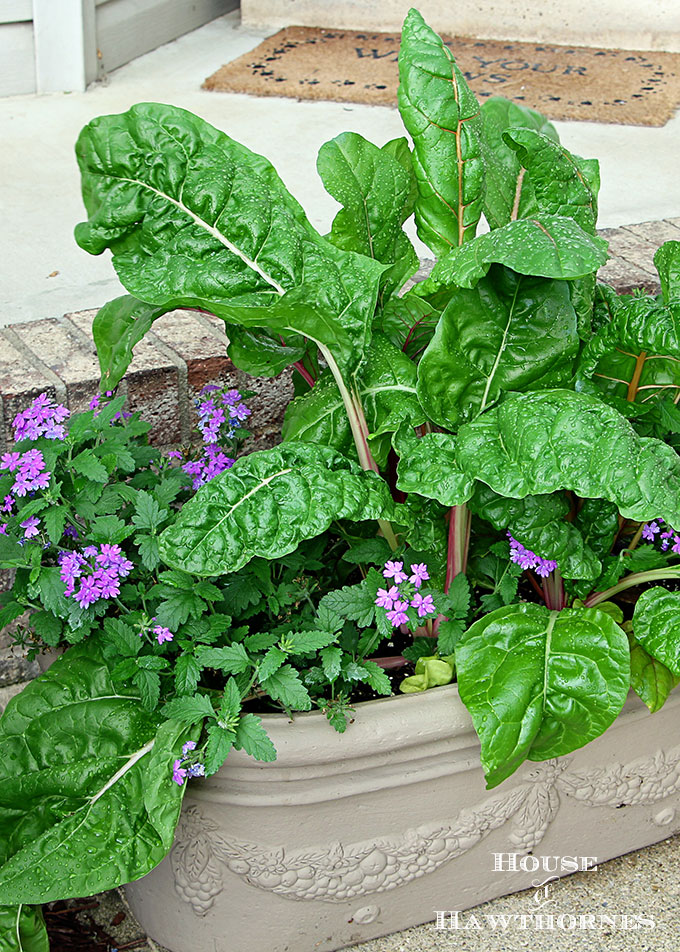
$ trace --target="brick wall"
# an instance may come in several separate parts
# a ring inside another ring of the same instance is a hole
[[[152,332],[135,348],[135,357],[121,385],[131,409],[138,410],[153,425],[151,440],[161,446],[187,442],[196,423],[194,400],[205,383],[215,382],[256,392],[249,402],[254,414],[248,424],[253,433],[249,449],[263,448],[277,443],[284,410],[292,395],[290,372],[273,379],[252,378],[236,369],[226,355],[226,341],[223,321],[194,311],[177,310],[155,321]],[[95,310],[75,312],[60,318],[13,325],[0,330],[0,452],[12,441],[11,421],[38,393],[45,391],[75,412],[85,409],[92,395],[98,391],[99,370],[90,330]],[[680,218],[603,230],[599,233],[610,242],[610,258],[598,277],[623,293],[640,287],[650,293],[659,293],[659,284],[652,256],[660,244],[669,239],[680,240]],[[35,663],[29,664],[20,652],[10,647],[9,631],[0,632],[0,710],[9,697],[38,672]],[[432,263],[424,261],[419,276],[428,272]]]

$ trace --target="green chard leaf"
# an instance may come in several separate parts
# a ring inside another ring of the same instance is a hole
[[[680,677],[680,592],[670,591],[658,586],[643,591],[636,603],[633,618],[633,632],[636,640],[650,656],[665,665],[674,676]]]
[[[470,499],[474,490],[474,479],[463,472],[457,460],[455,436],[444,433],[428,433],[419,438],[409,429],[405,427],[398,432],[395,441],[395,447],[399,456],[397,488],[407,493],[413,493],[436,500],[446,506],[460,505]]]
[[[473,238],[482,210],[484,170],[481,145],[482,122],[478,104],[448,48],[417,11],[412,9],[404,21],[399,58],[399,76],[398,104],[404,124],[414,143],[413,163],[418,189],[415,212],[419,237],[439,256]]]
[[[669,304],[673,300],[680,300],[680,241],[671,240],[666,242],[658,248],[654,256],[654,262],[660,277],[662,299],[665,304]]]
[[[363,256],[336,248],[313,230],[299,204],[286,189],[270,163],[184,109],[155,103],[140,103],[123,114],[96,118],[85,127],[75,145],[89,220],[76,226],[76,239],[83,249],[97,255],[109,247],[119,279],[130,293],[154,308],[197,307],[210,311],[231,324],[305,336],[328,348],[342,371],[350,372],[360,361],[370,338],[370,326],[384,265]],[[117,363],[118,372],[127,358],[127,349]],[[146,315],[141,319],[146,327],[153,318]],[[110,332],[106,332],[109,347],[113,347]]]
[[[418,267],[418,258],[401,225],[412,214],[415,200],[413,170],[396,159],[387,147],[379,148],[357,133],[345,132],[321,146],[317,161],[317,169],[326,189],[343,207],[334,219],[329,237],[333,244],[344,250],[356,252],[392,267],[383,274],[381,282],[385,298],[389,298]]]
[[[515,153],[523,167],[528,171],[538,211],[542,214],[570,217],[587,233],[594,235],[596,230],[597,212],[597,196],[599,189],[599,163],[595,160],[586,160],[572,154],[551,137],[537,130],[526,128],[508,129],[503,135],[503,142]]]
[[[380,333],[374,333],[365,361],[358,371],[355,387],[363,406],[369,430],[369,442],[373,449],[377,436],[395,431],[404,421],[415,427],[425,422],[425,414],[416,395],[416,365]],[[286,409],[282,431],[284,442],[299,441],[312,442],[330,446],[346,455],[356,457],[356,452],[348,418],[341,394],[331,372],[326,369],[309,392],[293,400]],[[384,465],[386,459],[377,458],[378,463]]]
[[[584,348],[578,362],[577,377],[579,381],[591,380],[602,393],[625,400],[646,404],[668,395],[675,398],[680,391],[680,299],[665,305],[650,297],[639,297],[630,299],[614,299],[610,321],[599,328]]]
[[[631,631],[628,631],[631,659],[631,686],[652,713],[661,710],[671,691],[680,683],[680,676],[674,675],[666,665],[652,656],[637,640]]]
[[[558,134],[550,122],[540,113],[501,97],[491,97],[483,102],[480,109],[483,122],[482,137],[485,165],[484,214],[491,228],[501,227],[513,219],[531,217],[538,209],[530,177],[522,167],[516,153],[503,138],[507,131],[531,129],[559,143]]]
[[[150,329],[154,321],[173,308],[172,304],[157,306],[147,304],[132,295],[124,295],[109,302],[98,311],[93,321],[92,329],[101,371],[101,390],[113,390],[123,377],[132,361],[134,348],[144,337]]]
[[[0,906],[0,952],[49,952],[49,939],[40,905]]]
[[[469,710],[482,746],[482,762],[490,788],[510,776],[525,759],[541,761],[571,753],[603,733],[612,724],[624,705],[630,684],[630,656],[626,634],[608,614],[595,608],[577,608],[556,612],[537,604],[523,603],[499,608],[472,624],[456,647],[456,665],[461,700]]]
[[[232,468],[204,485],[183,508],[175,523],[161,534],[161,555],[166,563],[201,576],[215,576],[236,571],[256,556],[271,559],[292,552],[302,540],[322,534],[335,519],[371,520],[391,517],[394,507],[387,485],[376,474],[363,472],[359,467],[329,448],[307,443],[287,443],[270,450],[254,452],[237,460]]]
[[[607,242],[598,236],[589,234],[570,217],[539,213],[531,218],[516,220],[476,238],[462,247],[454,249],[438,260],[429,278],[417,287],[417,293],[427,297],[442,288],[452,287],[473,288],[486,275],[493,264],[502,264],[520,274],[565,280],[585,277],[598,270],[607,260]]]
[[[173,783],[169,767],[188,735],[185,729],[172,720],[160,725],[158,717],[147,712],[136,695],[117,691],[97,646],[92,642],[70,649],[58,664],[29,684],[7,707],[0,723],[0,742],[4,753],[0,771],[0,905],[47,902],[69,895],[90,895],[142,876],[159,862],[171,848],[184,788]],[[80,726],[76,733],[72,729],[74,721]]]
[[[606,499],[615,504],[624,518],[645,522],[661,516],[672,525],[680,524],[680,459],[672,448],[653,438],[641,438],[619,413],[595,398],[582,393],[558,389],[512,396],[476,420],[461,427],[454,444],[459,467],[488,485],[498,494],[515,498],[570,489],[582,497]]]
[[[572,365],[579,348],[576,313],[571,306],[568,282],[524,277],[502,268],[496,268],[472,290],[454,289],[433,336],[418,365],[418,398],[432,421],[454,430],[462,423],[476,417],[508,391],[516,392],[566,384],[571,380]]]
[[[595,579],[601,574],[602,566],[596,555],[587,544],[578,528],[573,523],[564,521],[570,507],[564,496],[555,494],[528,496],[519,500],[495,494],[486,484],[478,483],[473,497],[468,504],[472,512],[487,520],[498,530],[509,530],[516,540],[542,558],[556,560],[561,574],[568,579]]]

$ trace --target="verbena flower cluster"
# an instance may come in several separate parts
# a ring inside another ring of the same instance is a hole
[[[403,561],[386,561],[382,575],[393,583],[388,589],[378,588],[375,604],[385,609],[388,618],[394,628],[409,622],[408,609],[415,609],[420,619],[437,613],[431,594],[423,596],[419,590],[425,580],[430,578],[427,565],[423,563],[413,564],[410,569],[410,575],[404,569]]]
[[[205,777],[205,767],[203,763],[196,761],[196,755],[192,753],[196,750],[196,742],[192,741],[188,741],[183,745],[182,752],[182,758],[174,760],[172,771],[172,778],[175,783],[182,786],[187,778]]]
[[[120,593],[120,580],[130,574],[135,565],[125,557],[119,545],[104,543],[99,546],[89,544],[81,551],[62,551],[58,557],[60,567],[60,578],[66,584],[64,595],[75,599],[83,609],[102,599],[116,598]]]
[[[510,560],[518,565],[525,570],[533,570],[539,577],[546,578],[557,568],[557,561],[542,558],[532,551],[528,549],[514,539],[509,531],[506,533],[510,543]]]
[[[14,431],[14,438],[16,442],[26,439],[34,440],[42,436],[48,439],[64,439],[65,435],[64,421],[69,417],[70,413],[66,406],[56,404],[43,392],[33,401],[29,407],[16,415],[13,421]]]
[[[16,451],[7,452],[0,457],[0,470],[5,470],[14,474],[15,480],[10,489],[10,493],[19,498],[41,489],[46,489],[50,484],[51,473],[45,469],[45,463],[43,455],[40,450],[33,448],[23,453]],[[3,505],[3,511],[11,511],[8,501],[11,497],[6,496]]]
[[[235,461],[220,444],[219,440],[230,440],[238,436],[238,431],[251,412],[243,401],[240,391],[233,389],[225,391],[213,384],[204,386],[201,392],[202,400],[197,400],[198,426],[203,439],[204,447],[202,455],[197,459],[189,459],[182,463],[182,470],[192,477],[192,487],[196,490],[206,483],[232,466]],[[184,455],[178,451],[170,451],[169,457],[184,461]]]
[[[661,551],[666,552],[670,548],[673,553],[680,554],[680,534],[674,529],[670,527],[662,528],[666,525],[663,518],[659,518],[649,523],[644,524],[642,528],[642,539],[647,542],[654,543],[659,543]]]

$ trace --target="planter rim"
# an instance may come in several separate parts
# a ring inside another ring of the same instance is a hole
[[[268,807],[294,802],[320,803],[362,792],[373,792],[467,771],[480,765],[480,745],[469,714],[460,699],[456,683],[415,694],[395,696],[357,703],[357,717],[344,734],[336,733],[320,711],[302,713],[292,721],[282,714],[261,715],[266,729],[277,750],[277,759],[269,763],[256,762],[243,751],[232,750],[225,763],[216,774],[206,780],[190,782],[191,795],[195,800]],[[605,734],[651,714],[632,691],[621,713]],[[523,766],[524,771],[538,769],[539,763],[528,761]],[[680,695],[666,702],[680,710]],[[514,774],[506,783],[515,784],[518,778]]]

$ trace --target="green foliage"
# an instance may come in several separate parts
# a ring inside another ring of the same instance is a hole
[[[534,111],[494,97],[480,108],[445,43],[411,10],[405,21],[400,54],[399,108],[409,137],[378,146],[355,133],[343,133],[321,147],[317,170],[340,207],[327,237],[316,232],[269,162],[182,108],[148,103],[89,122],[76,144],[88,219],[75,229],[79,245],[95,255],[107,250],[128,294],[101,309],[92,325],[106,391],[114,390],[156,318],[178,306],[201,308],[224,320],[233,364],[247,373],[274,377],[293,364],[295,398],[286,410],[282,445],[247,454],[195,491],[186,472],[148,444],[148,424],[125,414],[122,395],[68,420],[64,438],[23,439],[11,452],[43,454],[46,484],[38,491],[15,492],[15,458],[8,452],[0,470],[0,567],[17,569],[12,591],[0,596],[0,625],[14,623],[16,641],[34,654],[44,646],[75,647],[11,703],[0,721],[0,929],[14,931],[6,952],[47,952],[37,901],[106,889],[149,871],[170,848],[186,779],[217,771],[233,748],[265,762],[277,756],[267,732],[267,712],[318,711],[351,744],[356,701],[391,694],[395,664],[405,694],[448,684],[454,676],[481,741],[483,766],[493,787],[524,762],[565,755],[601,734],[619,713],[630,685],[657,711],[680,678],[678,593],[655,586],[634,600],[642,585],[677,578],[680,571],[680,409],[680,242],[668,242],[655,255],[662,295],[620,295],[595,283],[607,246],[596,234],[599,165],[563,149],[551,124]],[[422,561],[430,577],[417,592],[436,606],[420,617],[414,582],[396,583],[407,623],[378,606],[401,563],[406,576]],[[429,278],[397,297],[418,263],[406,232],[411,213],[419,235],[439,257]],[[125,565],[108,597],[82,598],[84,573],[102,571],[113,556]],[[236,458],[247,434],[224,423],[222,448]],[[641,522],[663,519],[666,534],[643,546]],[[210,396],[226,409],[231,398],[220,388]],[[483,212],[492,231],[474,236]],[[197,452],[186,446],[181,457],[197,466]]]
[[[482,762],[490,788],[509,776],[524,759],[545,760],[570,753],[601,734],[614,720],[626,701],[630,680],[629,646],[625,633],[605,612],[590,608],[551,611],[540,605],[522,603],[498,609],[472,624],[455,650],[460,696],[470,712],[482,745]]]

